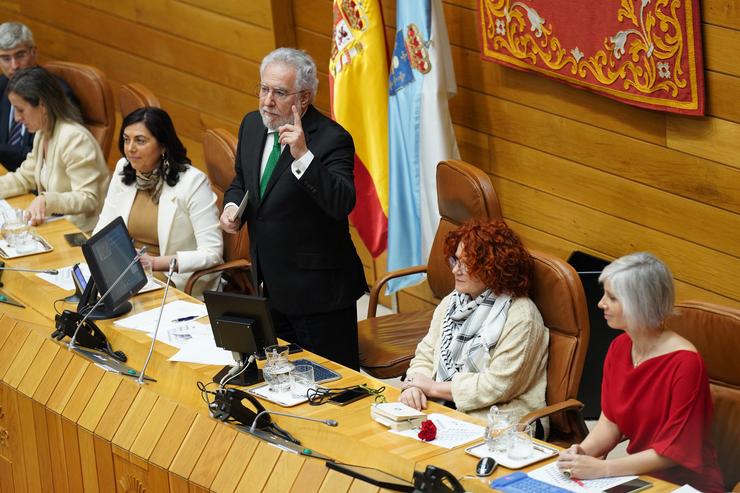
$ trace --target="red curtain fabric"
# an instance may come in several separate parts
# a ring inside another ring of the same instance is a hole
[[[705,99],[699,6],[699,0],[479,0],[479,23],[482,58],[519,69],[532,71],[637,106],[676,113],[703,115]]]

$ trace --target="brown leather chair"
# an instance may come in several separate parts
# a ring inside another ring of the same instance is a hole
[[[132,82],[121,86],[118,93],[118,106],[122,118],[124,118],[130,113],[139,108],[146,107],[161,107],[159,100],[152,91],[140,83]]]
[[[534,273],[530,297],[537,306],[549,331],[549,343],[546,400],[547,406],[523,417],[521,421],[529,423],[546,416],[550,416],[550,433],[548,441],[565,446],[582,441],[588,433],[580,411],[584,406],[577,398],[589,340],[589,321],[585,295],[582,284],[576,271],[564,260],[542,252],[530,251],[534,261]]]
[[[740,491],[740,370],[738,370],[738,354],[740,350],[740,310],[715,304],[695,301],[684,301],[676,305],[676,315],[669,318],[665,325],[667,329],[675,331],[692,342],[704,359],[707,369],[714,408],[713,427],[713,438],[717,451],[720,468],[723,474],[726,491]]]
[[[435,297],[441,299],[454,289],[454,280],[444,253],[444,240],[448,233],[470,218],[491,219],[503,218],[497,196],[489,177],[483,170],[463,161],[450,160],[440,162],[437,167],[437,185],[438,207],[441,218],[433,243],[427,265],[411,267],[389,273],[376,282],[371,291],[368,309],[368,318],[358,323],[360,364],[365,371],[378,378],[390,378],[404,374],[419,342],[428,331],[434,309],[375,317],[380,291],[389,280],[411,274],[426,272],[428,283]]]
[[[255,292],[251,278],[251,263],[249,259],[249,242],[247,229],[245,225],[237,234],[224,233],[224,263],[216,266],[198,271],[193,273],[186,284],[184,291],[190,294],[196,280],[204,275],[221,271],[226,282],[225,290],[245,292],[251,294]],[[223,195],[235,176],[235,161],[237,142],[237,138],[224,129],[206,129],[203,139],[203,150],[206,167],[213,191],[217,196],[219,211],[223,210]]]
[[[105,74],[97,68],[87,65],[77,63],[60,61],[51,61],[43,65],[47,70],[65,80],[69,85],[80,102],[82,115],[84,124],[98,142],[106,159],[109,154],[115,129],[115,111],[112,90]]]

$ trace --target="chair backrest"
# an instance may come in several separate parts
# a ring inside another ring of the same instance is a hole
[[[584,290],[577,272],[564,260],[542,252],[530,251],[534,262],[533,282],[530,291],[530,297],[539,309],[545,325],[549,330],[549,351],[548,360],[546,401],[548,405],[577,398],[579,388],[589,341],[589,318]],[[551,415],[551,437],[565,439],[580,431],[578,424],[573,421],[573,416],[565,413]]]
[[[80,102],[82,115],[84,124],[98,142],[106,159],[109,155],[115,129],[115,111],[112,90],[107,78],[101,70],[91,66],[77,63],[60,61],[51,61],[43,65],[47,70],[67,82]]]
[[[223,128],[206,129],[203,138],[203,147],[204,159],[212,189],[217,196],[217,203],[220,211],[224,210],[223,197],[226,190],[233,181],[235,174],[235,164],[236,150],[238,141],[236,137]],[[224,262],[239,258],[249,259],[249,241],[246,225],[236,234],[224,234]]]
[[[686,301],[676,304],[676,315],[667,319],[665,325],[667,329],[673,330],[692,342],[704,359],[707,369],[714,408],[713,427],[713,438],[717,450],[720,468],[724,477],[726,491],[731,491],[740,480],[740,372],[738,368],[738,350],[740,350],[740,310],[721,305],[694,301]]]
[[[159,100],[152,91],[140,83],[132,82],[121,86],[118,93],[118,107],[122,118],[124,118],[130,113],[139,108],[146,107],[161,107]]]
[[[430,287],[435,296],[441,299],[454,289],[454,279],[444,253],[444,241],[448,233],[470,218],[489,219],[501,219],[503,216],[497,196],[490,178],[482,169],[460,160],[445,160],[438,163],[436,176],[438,205],[440,220],[433,242],[428,261],[427,279]]]

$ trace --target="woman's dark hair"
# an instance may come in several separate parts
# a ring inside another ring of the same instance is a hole
[[[463,242],[463,259],[469,275],[478,279],[498,294],[505,293],[515,297],[523,297],[528,295],[533,264],[530,255],[515,232],[502,220],[489,221],[469,220],[446,236],[444,250],[447,256],[454,257],[459,244]]]
[[[37,66],[16,71],[7,86],[7,93],[13,92],[34,107],[43,104],[47,111],[47,132],[52,133],[57,121],[64,120],[82,123],[82,119],[79,110],[68,100],[55,76],[42,67]]]
[[[178,182],[180,173],[186,171],[191,162],[187,155],[187,151],[177,135],[172,121],[167,112],[162,109],[154,107],[144,107],[135,110],[126,116],[123,120],[120,131],[118,147],[121,155],[125,157],[124,146],[124,132],[127,127],[136,123],[143,123],[147,129],[161,146],[165,149],[164,157],[169,161],[170,165],[168,173],[164,178],[168,186],[173,186]],[[136,181],[136,172],[128,161],[122,170],[123,184],[130,185]],[[162,160],[160,167],[164,165]]]

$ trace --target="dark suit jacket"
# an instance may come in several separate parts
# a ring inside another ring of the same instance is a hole
[[[278,310],[291,316],[327,312],[349,307],[366,291],[367,287],[362,266],[349,233],[348,215],[355,206],[355,192],[353,175],[354,147],[351,135],[310,105],[302,119],[307,146],[315,156],[304,175],[298,180],[289,168],[293,160],[289,146],[285,147],[265,190],[264,198],[259,196],[259,172],[267,131],[258,112],[247,113],[241,124],[236,159],[236,177],[225,194],[224,202],[240,203],[245,191],[249,190],[249,201],[242,221],[248,225],[252,260],[267,288],[271,304]]]
[[[4,165],[8,171],[13,171],[18,168],[32,148],[33,144],[34,134],[26,131],[22,138],[20,146],[12,146],[8,143],[9,137],[9,117],[11,106],[10,102],[6,93],[6,89],[9,79],[4,75],[0,75],[0,164]],[[62,79],[57,77],[63,91],[69,100],[79,108],[79,102],[69,85]]]

